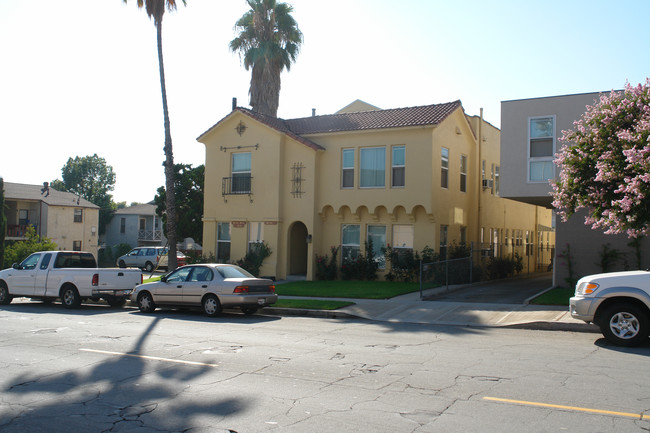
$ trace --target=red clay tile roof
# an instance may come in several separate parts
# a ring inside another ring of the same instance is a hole
[[[437,125],[455,110],[461,106],[461,102],[458,100],[453,102],[440,104],[383,110],[369,111],[318,116],[286,120],[285,122],[290,130],[299,135],[330,132],[365,130],[428,125]]]
[[[312,134],[334,132],[381,129],[416,126],[437,125],[457,109],[462,107],[460,100],[451,102],[431,105],[383,110],[368,111],[317,116],[285,120],[261,114],[246,108],[238,107],[234,110],[240,112],[316,150],[325,150],[322,146],[302,136]],[[222,122],[224,118],[199,137],[200,138]]]

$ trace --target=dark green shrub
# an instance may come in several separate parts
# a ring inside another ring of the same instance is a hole
[[[374,255],[371,238],[365,245],[365,255],[360,255],[355,258],[356,259],[344,261],[341,267],[341,275],[343,280],[367,280],[371,281],[377,279],[377,273],[379,266],[379,264]]]
[[[327,254],[323,256],[316,255],[316,278],[319,280],[336,280],[338,271],[337,268],[337,257],[340,247],[336,247],[332,246],[330,249],[331,253],[331,258]]]
[[[264,242],[253,244],[244,258],[238,260],[235,264],[246,270],[255,276],[258,277],[264,260],[271,255],[272,251],[268,244]]]

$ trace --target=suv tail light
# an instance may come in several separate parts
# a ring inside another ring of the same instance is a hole
[[[99,275],[98,273],[94,273],[92,279],[92,286],[98,286],[99,284]]]

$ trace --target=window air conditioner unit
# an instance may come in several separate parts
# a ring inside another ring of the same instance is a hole
[[[485,189],[491,189],[493,186],[493,180],[491,179],[482,179],[482,188]]]

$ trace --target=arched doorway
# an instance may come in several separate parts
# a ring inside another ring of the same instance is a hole
[[[308,257],[308,248],[307,241],[308,231],[306,227],[303,223],[298,221],[291,226],[289,232],[289,249],[288,253],[289,263],[289,275],[306,275],[307,271]]]

